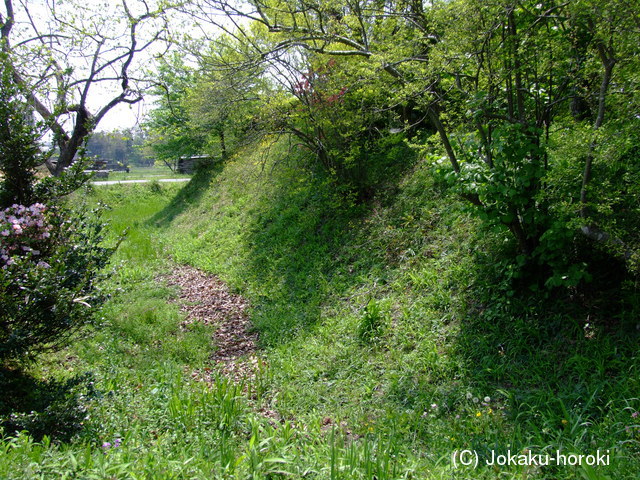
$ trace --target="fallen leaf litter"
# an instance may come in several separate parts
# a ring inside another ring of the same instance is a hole
[[[254,380],[259,369],[259,362],[257,352],[258,333],[252,332],[247,312],[248,303],[244,298],[229,291],[226,285],[217,276],[205,273],[192,266],[176,266],[171,274],[162,278],[170,286],[179,287],[178,301],[181,311],[186,312],[186,317],[179,326],[184,329],[194,322],[217,326],[213,338],[216,348],[211,357],[217,366],[220,373],[236,383],[243,383]],[[329,417],[324,417],[321,430],[326,433],[333,428],[339,428],[349,440],[354,440],[360,437],[347,428],[346,422],[337,423]],[[257,409],[258,413],[268,419],[272,426],[276,427],[284,421],[276,410],[264,405]],[[213,369],[206,367],[190,373],[194,380],[213,383]],[[295,429],[296,423],[290,420]]]
[[[217,366],[220,373],[235,382],[240,382],[254,379],[258,368],[257,346],[258,334],[252,331],[247,313],[248,303],[244,298],[229,291],[225,283],[214,275],[207,274],[195,268],[187,266],[177,266],[170,275],[163,277],[169,286],[178,286],[180,309],[187,314],[185,320],[179,326],[184,329],[194,322],[217,326],[213,338],[216,348],[211,357]],[[192,373],[193,379],[212,382],[212,368],[203,368]]]

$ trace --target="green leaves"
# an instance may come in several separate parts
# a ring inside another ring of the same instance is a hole
[[[13,81],[13,75],[14,71],[5,54],[0,52],[0,192],[0,208],[9,206],[15,203],[22,204],[30,204],[34,202],[33,185],[35,181],[35,169],[47,158],[41,154],[36,142],[39,136],[36,130],[30,110],[26,104],[24,94]]]
[[[46,219],[34,215],[46,208],[39,203],[27,208],[20,207],[5,212],[13,225],[23,226],[22,230],[13,227],[20,235],[13,234],[1,236],[0,249],[8,259],[0,270],[0,361],[32,358],[37,353],[57,348],[91,319],[95,310],[107,298],[97,289],[96,281],[103,276],[103,270],[114,249],[102,246],[103,229],[96,212],[81,213],[62,208],[47,209]]]

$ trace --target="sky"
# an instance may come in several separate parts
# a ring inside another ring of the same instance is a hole
[[[119,130],[131,128],[139,125],[143,120],[145,113],[149,110],[152,103],[152,99],[148,97],[135,105],[125,105],[121,104],[113,108],[102,120],[95,131],[109,132],[115,130]]]
[[[14,13],[16,22],[11,33],[11,42],[14,49],[25,43],[24,47],[19,50],[19,58],[28,59],[25,63],[29,66],[31,52],[41,44],[37,39],[38,35],[55,39],[60,32],[57,21],[51,21],[51,6],[55,5],[58,18],[72,27],[63,32],[63,36],[81,38],[77,31],[97,32],[107,40],[102,47],[100,58],[112,58],[123,53],[121,42],[126,45],[129,29],[127,22],[117,22],[123,14],[117,11],[122,3],[112,0],[80,0],[73,2],[58,0],[13,0]],[[80,78],[85,76],[91,65],[92,54],[95,50],[97,43],[91,41],[90,37],[86,36],[78,43],[70,44],[64,38],[58,43],[53,39],[54,54],[60,68],[74,70],[71,78]],[[97,131],[109,131],[134,127],[142,122],[145,114],[153,107],[153,99],[149,96],[134,105],[120,104],[111,109],[102,119],[97,127]],[[87,100],[88,109],[95,114],[102,107],[121,92],[120,79],[92,85]],[[132,64],[132,76],[144,75],[134,70],[139,66],[148,71],[153,70],[152,55],[159,53],[159,47],[151,51],[137,53]],[[48,95],[44,91],[55,92],[55,82],[50,79],[49,86],[40,90],[35,89],[40,99],[52,110],[53,106],[53,92]],[[127,3],[134,15],[141,13],[145,2],[138,0],[128,0]],[[118,77],[120,62],[112,69],[107,69],[102,72],[103,77]],[[78,102],[80,86],[72,89],[73,95],[69,95],[68,103]],[[145,31],[141,25],[139,45],[152,30]],[[32,61],[30,70],[38,74],[44,70]],[[0,15],[6,19],[6,9],[3,1],[0,7]],[[153,9],[154,0],[145,0]],[[26,39],[31,39],[29,42],[22,42]],[[29,75],[29,70],[24,72]]]

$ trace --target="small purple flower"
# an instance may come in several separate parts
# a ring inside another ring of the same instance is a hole
[[[114,448],[116,448],[120,447],[121,443],[121,439],[120,438],[116,438],[114,441]]]
[[[110,449],[112,445],[110,442],[105,442],[102,444],[102,448],[106,450]]]
[[[639,416],[639,412],[637,411],[636,411],[632,413],[631,416],[633,418],[637,418]]]

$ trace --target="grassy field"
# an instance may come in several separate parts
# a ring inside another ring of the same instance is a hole
[[[0,446],[0,478],[389,479],[633,479],[640,470],[640,384],[638,347],[638,284],[613,285],[611,295],[590,299],[515,294],[504,280],[496,255],[505,248],[503,233],[482,231],[462,204],[439,185],[428,165],[417,163],[365,205],[357,205],[335,192],[325,180],[277,147],[258,147],[196,176],[187,185],[153,184],[105,187],[87,192],[90,202],[107,202],[113,242],[124,229],[129,231],[113,262],[114,274],[107,286],[113,297],[98,317],[90,337],[39,363],[31,371],[35,394],[13,420],[28,427],[32,434],[7,432]],[[261,364],[257,379],[238,386],[218,374],[210,363],[212,327],[193,324],[186,330],[178,328],[182,315],[162,277],[175,264],[188,264],[218,275],[250,302],[252,322],[260,336]],[[556,455],[557,450],[568,457],[602,454],[608,465],[556,465],[489,465],[493,455]],[[200,368],[213,368],[212,385],[193,381],[190,373]]]
[[[150,180],[158,180],[168,178],[188,178],[192,176],[189,174],[181,174],[173,172],[172,170],[165,166],[154,166],[148,167],[130,166],[130,172],[110,172],[107,179],[95,179],[98,180],[139,180],[143,179]]]

